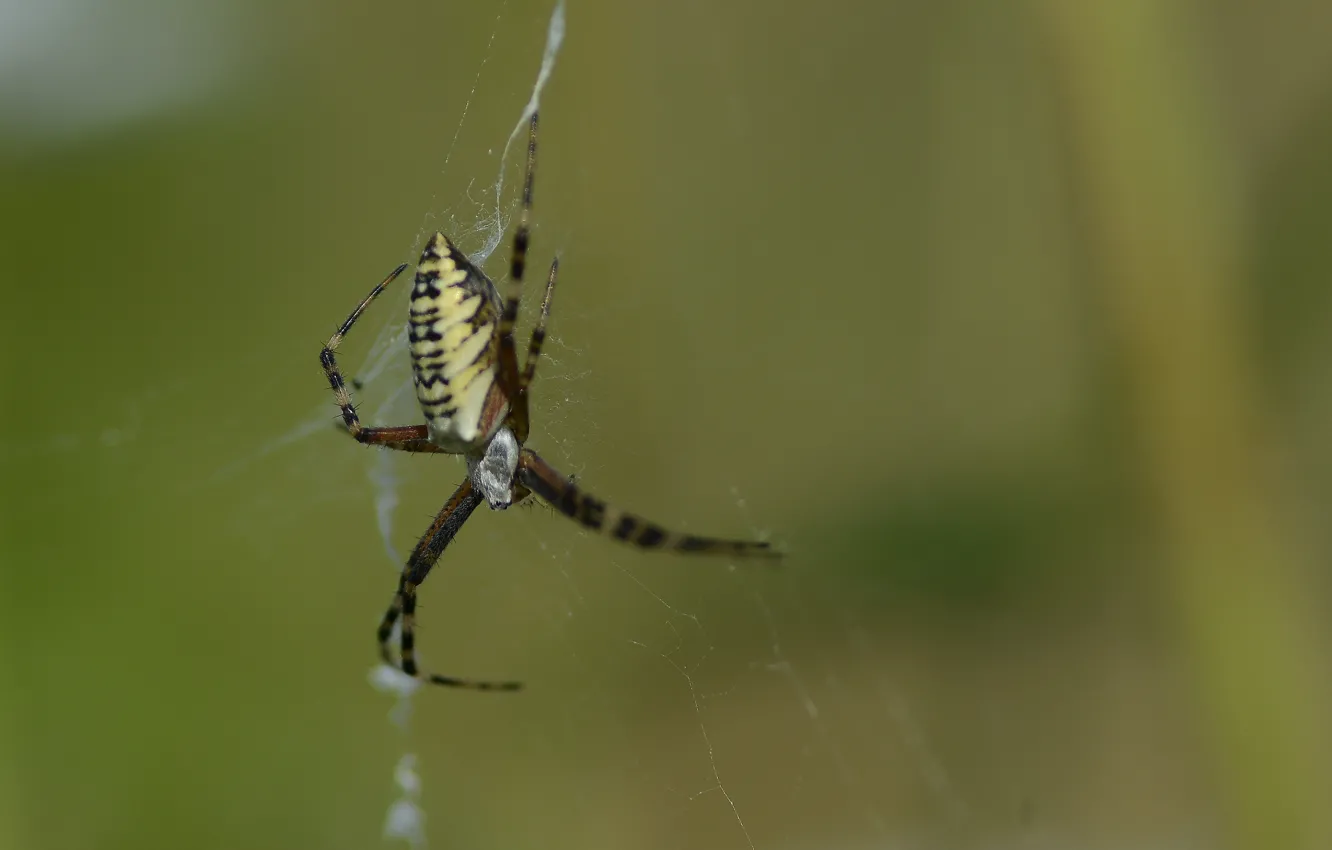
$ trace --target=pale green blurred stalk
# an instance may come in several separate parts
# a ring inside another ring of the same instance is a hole
[[[1074,153],[1074,180],[1086,211],[1107,324],[1133,394],[1143,473],[1156,501],[1151,506],[1164,536],[1184,657],[1193,673],[1204,740],[1212,747],[1215,788],[1228,808],[1222,826],[1231,846],[1256,849],[1332,847],[1332,762],[1328,731],[1332,709],[1325,683],[1329,667],[1314,611],[1301,587],[1302,569],[1278,511],[1277,487],[1262,464],[1264,425],[1241,286],[1248,237],[1236,156],[1208,98],[1194,38],[1205,22],[1191,19],[1184,4],[1144,0],[1093,3],[1039,0],[1035,7],[1051,43]]]

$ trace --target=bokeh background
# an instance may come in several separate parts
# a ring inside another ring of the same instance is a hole
[[[543,99],[534,276],[558,252],[563,265],[531,444],[599,494],[681,529],[781,540],[791,552],[780,571],[639,554],[590,537],[542,507],[476,515],[422,591],[422,649],[430,666],[461,675],[523,678],[519,696],[422,691],[406,704],[370,686],[374,627],[392,591],[395,564],[464,472],[453,458],[384,458],[341,437],[316,357],[321,343],[371,285],[442,227],[477,251],[513,211],[518,147],[495,205],[503,146],[533,88],[552,8],[550,2],[393,3],[74,0],[0,3],[0,273],[4,278],[0,584],[0,848],[361,848],[378,846],[394,800],[418,806],[431,848],[1310,848],[1331,846],[1332,525],[1332,6],[1293,2],[1072,2],[569,3],[567,37]],[[346,343],[347,371],[367,375],[362,411],[381,422],[412,415],[391,341],[405,305],[401,284]],[[409,753],[420,787],[394,784]]]

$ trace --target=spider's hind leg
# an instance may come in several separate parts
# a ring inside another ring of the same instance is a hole
[[[578,487],[530,449],[524,449],[519,460],[517,480],[557,510],[592,531],[643,549],[664,550],[688,554],[722,555],[736,557],[780,558],[784,554],[765,541],[729,540],[672,532],[653,522],[609,505]]]
[[[474,510],[483,500],[470,481],[466,479],[444,506],[418,543],[404,568],[392,601],[377,630],[381,656],[386,664],[399,667],[405,674],[435,684],[477,690],[518,690],[521,686],[519,682],[474,680],[421,672],[415,662],[415,628],[416,590]],[[391,643],[395,623],[400,625],[399,647],[400,663],[393,665]]]

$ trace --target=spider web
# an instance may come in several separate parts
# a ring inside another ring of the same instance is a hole
[[[505,175],[511,147],[539,107],[540,98],[554,68],[565,35],[565,0],[559,0],[552,13],[538,75],[529,99],[504,146],[493,188],[494,206],[457,237],[471,260],[482,267],[503,241],[510,215],[504,201]],[[365,385],[386,384],[395,388],[374,412],[373,421],[387,421],[395,416],[406,422],[415,401],[411,379],[402,373],[406,358],[406,326],[401,322],[380,327],[362,381]],[[385,838],[403,840],[413,848],[426,847],[425,813],[420,804],[421,781],[416,769],[417,755],[409,750],[400,759],[393,776],[400,795],[390,806],[384,825]],[[369,476],[374,489],[377,526],[388,558],[395,571],[400,571],[405,556],[394,546],[394,516],[399,503],[399,458],[379,451]],[[369,679],[375,688],[398,698],[392,717],[396,724],[405,729],[410,717],[412,696],[420,688],[420,682],[381,662],[372,669]],[[459,120],[459,125],[443,162],[447,167],[484,68],[484,59]],[[503,14],[501,10],[489,40],[486,60]],[[424,227],[413,241],[420,245],[426,234]],[[396,644],[400,633],[400,622],[395,628],[392,639]],[[479,240],[479,248],[470,244]]]
[[[552,74],[565,33],[565,0],[559,0],[552,11],[538,74],[528,100],[504,144],[496,178],[487,191],[494,199],[487,203],[468,198],[478,212],[465,218],[449,213],[449,232],[476,265],[483,267],[504,240],[515,201],[505,197],[510,150],[539,106],[541,94]],[[411,421],[419,418],[407,355],[405,322],[391,318],[382,318],[368,352],[353,371],[355,385],[380,400],[358,409],[364,421],[372,423]],[[400,492],[407,468],[398,454],[382,451],[374,453],[366,475],[373,491],[376,524],[389,566],[397,574],[405,560],[405,552],[397,546],[395,517],[401,501]],[[426,847],[425,814],[420,805],[421,785],[416,752],[403,752],[393,773],[398,796],[389,806],[384,825],[384,837],[403,841],[413,848]],[[303,422],[243,458],[217,471],[214,482],[232,477],[258,461],[328,429],[327,411],[322,407]],[[390,718],[404,732],[408,730],[413,696],[421,683],[382,663],[373,667],[368,676],[372,687],[397,697]],[[448,167],[505,13],[502,5],[488,40],[487,49],[461,113],[456,131],[443,160]],[[395,294],[382,297],[381,316],[404,316],[410,288],[398,287]],[[546,366],[560,366],[561,338],[550,334],[543,356]],[[411,241],[419,247],[429,230],[424,222]],[[559,410],[559,402],[541,412],[548,418]],[[417,654],[427,666],[426,654]],[[557,374],[545,380],[560,380]]]
[[[918,779],[950,822],[966,821],[969,811],[899,685],[885,671],[875,674],[874,691],[884,725],[847,730],[826,703],[855,699],[854,689],[827,672],[811,679],[805,662],[786,652],[782,625],[810,619],[817,608],[793,573],[769,582],[750,570],[719,568],[717,585],[727,600],[747,600],[751,615],[742,634],[716,632],[726,613],[710,613],[718,601],[680,588],[660,589],[658,572],[641,578],[611,545],[596,539],[589,545],[604,548],[620,584],[609,604],[634,614],[611,617],[605,590],[591,584],[570,550],[556,548],[529,527],[515,532],[534,543],[558,578],[541,613],[546,637],[562,643],[578,674],[598,690],[601,671],[583,661],[592,640],[599,655],[627,653],[627,664],[656,681],[678,681],[676,709],[695,718],[695,735],[684,744],[691,755],[680,775],[624,772],[619,778],[633,786],[666,782],[661,811],[687,811],[701,806],[731,825],[719,827],[725,848],[772,846],[750,825],[763,806],[753,802],[752,777],[735,787],[734,722],[724,709],[754,675],[781,684],[807,731],[803,749],[820,770],[831,769],[828,782],[864,822],[856,830],[890,842],[901,833],[876,807],[853,742],[873,738],[880,758],[903,765]],[[496,176],[488,186],[469,185],[465,201],[437,220],[427,215],[408,246],[414,251],[435,229],[444,229],[482,269],[497,252],[504,256],[521,180],[522,157],[510,157],[554,70],[566,31],[563,0],[551,12],[536,79],[501,149]],[[362,421],[379,425],[420,420],[406,349],[405,311],[410,288],[395,286],[361,320],[356,337],[373,337],[362,360],[344,366],[344,376],[353,381]],[[421,772],[429,767],[412,744],[414,696],[422,685],[389,665],[374,665],[368,672],[369,684],[394,699],[388,721],[406,743],[393,770],[394,796],[384,817],[384,838],[416,848],[429,846],[427,789]],[[398,574],[421,518],[420,505],[401,514],[422,467],[400,452],[368,452],[364,471],[388,573]],[[558,334],[558,321],[542,352],[541,391],[534,410],[560,454],[574,458],[596,425],[577,415],[580,373],[569,370],[582,355]],[[221,478],[330,429],[326,399],[306,420],[219,473]],[[449,168],[504,18],[501,8],[443,161]],[[847,613],[848,649],[868,666],[878,667],[868,628]],[[627,751],[637,746],[613,709],[601,710]],[[731,487],[735,517],[747,518],[747,506],[741,490]],[[416,653],[422,666],[432,670],[432,640]],[[557,309],[565,317],[579,308],[563,300]],[[754,537],[767,537],[767,530],[751,524]],[[450,482],[465,473],[460,460]],[[582,473],[576,461],[565,472]],[[509,525],[528,525],[508,516]],[[594,617],[611,625],[594,626]]]
[[[680,805],[717,805],[734,826],[732,846],[754,849],[759,845],[747,822],[747,806],[731,792],[709,715],[714,704],[723,703],[736,685],[723,683],[719,691],[709,664],[719,647],[700,613],[707,604],[687,605],[635,574],[612,555],[612,562],[625,581],[656,608],[663,627],[654,639],[632,635],[623,642],[655,659],[660,672],[678,679],[687,698],[683,706],[697,721],[697,755],[703,767],[693,788],[670,788]],[[814,733],[815,745],[827,752],[847,799],[861,799],[866,825],[883,840],[898,835],[865,795],[842,736],[835,733],[801,667],[785,654],[778,623],[781,617],[748,573],[734,571],[732,591],[749,599],[756,614],[766,645],[760,659],[748,666],[783,680]],[[511,147],[523,134],[555,66],[565,33],[564,2],[559,0],[551,16],[538,74],[530,95],[504,145],[495,182],[481,193],[493,201],[472,201],[475,216],[449,215],[449,230],[474,262],[481,266],[504,245],[516,199],[504,199]],[[950,821],[966,821],[969,811],[899,687],[886,673],[879,673],[873,685],[895,742],[884,746],[885,758],[902,758],[921,779]],[[358,375],[362,384],[383,398],[368,414],[371,422],[414,421],[418,418],[405,349],[405,329],[400,322],[385,320]],[[398,573],[406,554],[394,544],[398,530],[395,523],[406,466],[401,454],[377,452],[366,474],[374,493],[376,523],[390,569]],[[401,757],[393,775],[399,794],[389,808],[383,834],[417,849],[428,844],[417,753],[408,749]],[[559,397],[548,391],[553,381],[576,384],[579,376],[568,374],[560,357],[569,350],[559,335],[551,335],[543,356],[543,392],[538,415],[558,433],[567,408],[577,404],[572,392]],[[420,683],[381,663],[369,673],[373,687],[396,698],[391,720],[406,733]],[[545,540],[537,540],[560,576],[570,601],[556,604],[570,616],[589,603],[567,552],[551,552]],[[874,655],[864,625],[853,622],[847,626],[858,653],[868,658]],[[472,101],[469,96],[443,164],[448,165]],[[747,506],[738,489],[731,489],[736,509],[743,517]],[[399,315],[405,311],[405,288],[392,309]],[[419,245],[434,228],[422,227],[412,241]],[[787,602],[801,593],[797,585],[787,584]],[[755,527],[754,536],[767,536],[764,529]],[[420,662],[429,670],[429,660],[423,655]],[[485,60],[476,74],[479,82]]]
[[[542,638],[559,643],[580,689],[607,694],[615,685],[598,678],[606,674],[584,657],[612,658],[655,682],[676,681],[674,709],[695,722],[684,767],[670,772],[624,766],[617,778],[658,797],[666,820],[702,808],[721,821],[722,848],[773,847],[753,823],[765,804],[756,801],[754,773],[734,754],[751,746],[726,707],[749,690],[777,690],[796,715],[782,725],[804,730],[798,744],[769,743],[786,756],[809,760],[820,794],[831,793],[860,823],[847,832],[871,836],[882,845],[900,839],[902,832],[875,800],[875,780],[865,775],[862,742],[873,742],[874,758],[912,775],[947,822],[966,822],[971,813],[901,686],[886,669],[870,636],[874,630],[849,611],[842,612],[847,654],[858,667],[873,668],[874,723],[849,720],[844,704],[862,699],[861,686],[788,650],[785,632],[812,629],[826,603],[809,599],[809,589],[793,571],[772,579],[743,568],[718,567],[716,581],[707,593],[665,584],[657,571],[644,579],[612,545],[595,538],[588,545],[606,550],[618,586],[609,591],[577,564],[578,551],[553,545],[518,516],[508,516],[507,532],[533,544],[557,577],[537,615]],[[521,179],[522,157],[510,157],[555,68],[565,33],[564,0],[551,13],[535,81],[500,151],[494,180],[486,185],[469,184],[465,200],[436,217],[427,213],[405,249],[414,252],[429,234],[444,229],[481,268],[497,253],[503,258]],[[358,325],[356,349],[367,353],[344,364],[344,377],[354,381],[359,413],[366,424],[419,422],[406,347],[405,313],[410,287],[392,287]],[[368,670],[369,685],[394,699],[387,718],[404,744],[391,778],[395,791],[384,818],[384,838],[416,848],[429,846],[427,789],[422,774],[431,767],[411,741],[420,730],[412,717],[419,682],[378,663]],[[397,576],[422,520],[422,510],[408,494],[426,466],[399,452],[365,452],[365,480],[388,575]],[[542,354],[541,391],[534,410],[557,453],[574,458],[597,426],[578,414],[582,353],[560,336],[558,320]],[[331,428],[327,399],[321,399],[308,418],[216,474],[228,478],[266,457],[284,452]],[[616,714],[631,710],[612,702],[599,709],[574,698],[568,711],[599,711],[608,745],[636,752],[630,723]],[[501,6],[454,133],[442,155],[445,170],[451,163],[505,16]],[[742,490],[731,488],[733,514],[759,538],[768,534],[749,518]],[[750,614],[739,629],[725,625],[736,599],[744,600]],[[451,487],[465,471],[459,460],[452,472],[432,473],[434,500],[441,480]],[[433,669],[431,639],[416,653],[423,668]],[[566,298],[557,307],[562,317],[580,310]],[[562,470],[577,476],[584,471],[576,463]]]

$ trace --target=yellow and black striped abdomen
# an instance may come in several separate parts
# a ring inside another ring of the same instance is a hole
[[[432,441],[446,450],[465,452],[481,448],[501,422],[507,406],[497,383],[498,342],[496,336],[501,303],[493,283],[440,232],[425,245],[418,268],[410,303],[408,332],[416,392]]]

